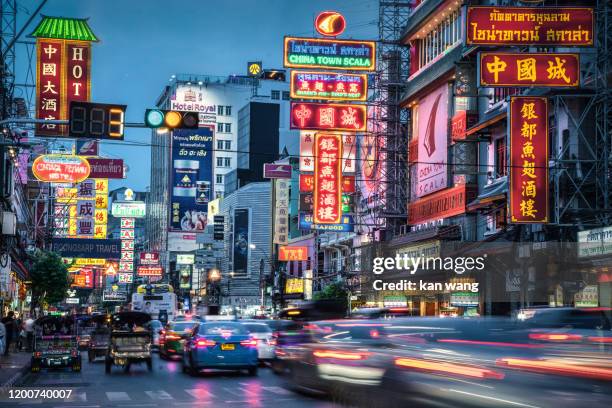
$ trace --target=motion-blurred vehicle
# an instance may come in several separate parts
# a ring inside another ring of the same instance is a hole
[[[183,346],[186,339],[190,337],[194,328],[198,323],[198,321],[190,320],[181,320],[179,321],[174,321],[170,322],[161,330],[159,342],[159,350],[160,358],[165,359],[171,358],[173,356],[178,356],[183,354]]]
[[[31,372],[35,373],[39,372],[43,368],[55,368],[68,367],[77,372],[81,370],[81,358],[79,351],[77,325],[74,316],[66,317],[51,315],[38,318],[34,323],[34,327],[33,350],[31,360]]]
[[[350,317],[352,319],[370,319],[391,318],[411,316],[418,316],[418,310],[405,307],[388,307],[383,308],[377,307],[371,308],[359,308],[351,312]]]
[[[267,361],[272,360],[275,356],[275,348],[277,341],[271,328],[266,324],[260,321],[255,320],[253,321],[244,321],[242,322],[249,332],[252,338],[254,338],[257,342],[258,359],[261,361]]]
[[[123,367],[127,373],[133,363],[146,363],[148,370],[152,372],[153,364],[152,366],[151,343],[152,339],[151,332],[145,328],[145,324],[151,320],[150,314],[139,312],[120,312],[112,315],[111,320],[111,325],[110,344],[108,348],[105,363],[105,372],[110,375],[113,364]]]
[[[247,370],[250,376],[257,375],[258,363],[257,341],[249,333],[246,327],[241,323],[230,321],[212,321],[198,324],[193,330],[192,334],[185,343],[182,361],[182,371],[194,375],[204,369],[231,370]]]
[[[90,333],[90,338],[87,349],[88,359],[89,362],[94,362],[98,357],[105,356],[110,343],[110,335],[111,331],[110,324],[110,316],[101,314],[93,316],[89,321],[88,324],[93,327]]]
[[[145,327],[151,332],[152,336],[152,345],[153,349],[155,349],[159,350],[160,340],[161,336],[161,332],[163,329],[163,324],[158,320],[152,320],[146,324]]]

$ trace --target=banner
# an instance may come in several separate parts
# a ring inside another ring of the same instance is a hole
[[[337,224],[340,220],[341,214],[342,174],[341,168],[342,160],[342,135],[334,134],[317,133],[315,137],[315,162],[314,185],[314,222],[318,224]]]
[[[548,195],[548,103],[547,97],[511,97],[509,106],[510,134],[510,170],[509,174],[510,183],[509,192],[510,196],[509,215],[510,223],[547,223],[549,210]]]
[[[365,101],[367,97],[367,74],[355,74],[309,71],[294,71],[291,72],[290,81],[290,92],[291,98],[306,99],[348,101]]]
[[[580,79],[580,59],[578,53],[514,53],[492,52],[481,52],[479,56],[479,87],[496,87],[500,86],[519,87],[579,87]]]
[[[468,6],[467,11],[467,28],[466,45],[497,45],[504,46],[521,45],[562,46],[593,46],[594,17],[592,8],[565,7],[509,7],[487,6]]]
[[[347,104],[313,103],[291,102],[291,113],[290,128],[302,130],[332,130],[343,131],[362,132],[366,130],[366,105]]]
[[[234,209],[234,238],[232,255],[233,253],[233,269],[235,276],[246,276],[248,269],[249,245],[250,241],[249,224],[249,209]]]
[[[203,127],[193,130],[173,130],[172,135],[172,164],[171,191],[170,231],[203,232],[207,224],[207,206],[213,195],[212,179],[213,175],[213,131],[211,127]]]

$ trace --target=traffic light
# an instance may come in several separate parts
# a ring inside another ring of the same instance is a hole
[[[199,124],[199,117],[197,112],[188,112],[168,110],[152,109],[147,109],[145,113],[145,125],[150,128],[157,128],[164,127],[170,129],[197,129]]]

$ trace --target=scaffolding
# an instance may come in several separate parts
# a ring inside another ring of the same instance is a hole
[[[0,86],[0,111],[1,119],[6,119],[12,115],[13,95],[15,83],[15,49],[11,45],[14,41],[16,34],[16,13],[17,7],[16,0],[0,0],[0,48],[1,54],[0,67],[1,71]]]

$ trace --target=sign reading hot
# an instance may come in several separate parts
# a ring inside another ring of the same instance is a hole
[[[291,129],[310,130],[308,129],[331,130],[361,132],[366,130],[366,115],[367,113],[365,105],[336,104],[320,103],[299,103],[291,102],[291,121],[290,125]]]
[[[323,11],[316,17],[315,22],[315,28],[319,34],[326,36],[332,36],[334,37],[339,35],[345,30],[346,26],[346,21],[343,15],[337,12],[333,11]]]

